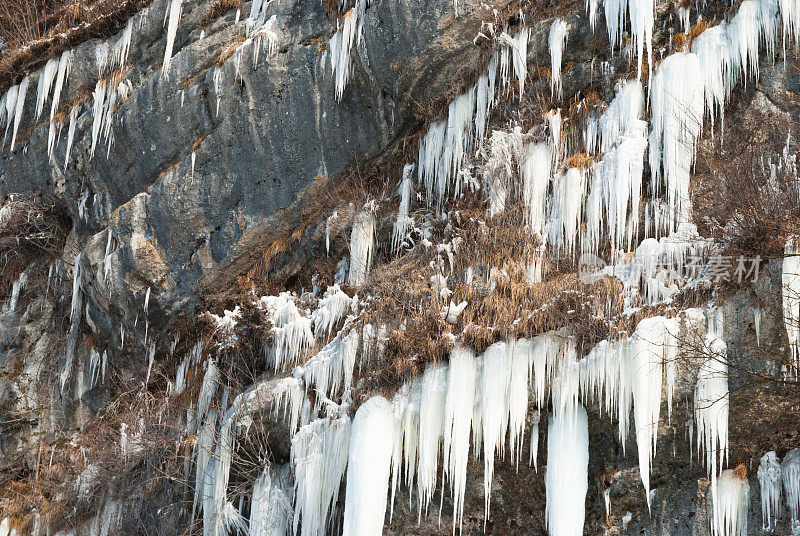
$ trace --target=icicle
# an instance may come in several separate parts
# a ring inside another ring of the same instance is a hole
[[[474,125],[473,120],[475,113],[477,85],[472,87],[465,93],[456,97],[449,106],[447,119],[433,123],[419,145],[418,168],[418,180],[425,188],[429,201],[435,201],[440,207],[448,194],[457,197],[461,194],[462,185],[460,172],[463,163],[473,146],[472,130]]]
[[[120,39],[115,43],[112,49],[112,67],[118,67],[121,71],[124,67],[130,50],[133,27],[133,17],[129,19],[129,20],[121,35]],[[169,38],[169,31],[168,33],[168,40]]]
[[[394,224],[392,236],[392,251],[397,251],[401,246],[405,239],[407,230],[413,223],[413,219],[409,217],[410,201],[412,190],[412,184],[411,175],[413,171],[413,164],[406,164],[404,167],[401,182],[399,188],[400,201],[397,218]]]
[[[677,326],[661,317],[650,317],[639,322],[633,336],[627,343],[627,357],[630,361],[630,376],[634,410],[634,417],[640,470],[649,508],[650,504],[650,471],[656,447],[662,388],[662,373],[666,351],[675,345],[670,336],[670,328],[677,336]]]
[[[470,432],[471,431],[477,374],[477,361],[471,350],[458,346],[451,352],[447,385],[444,426],[443,470],[452,491],[454,513],[453,518],[453,531],[458,524],[460,533],[462,527],[464,500],[466,487]]]
[[[652,72],[652,43],[655,9],[655,0],[609,0],[604,3],[606,22],[610,45],[613,50],[619,43],[621,47],[624,30],[625,15],[629,12],[630,25],[633,43],[638,53],[638,61],[637,78],[641,79],[644,47],[647,47],[648,59],[648,66]]]
[[[596,27],[597,17],[597,13],[599,5],[599,0],[586,0],[585,4],[591,31],[594,32]]]
[[[394,420],[392,404],[383,397],[376,396],[364,403],[357,411],[353,422],[348,461],[346,495],[342,536],[378,536],[382,534],[387,498],[387,491],[393,447]]]
[[[288,476],[276,474],[267,465],[254,484],[252,495],[248,536],[285,536],[289,531],[291,525],[292,511],[292,494],[285,482]]]
[[[448,387],[447,367],[443,365],[433,364],[427,367],[422,377],[422,382],[419,415],[419,432],[417,478],[417,487],[419,500],[418,519],[421,520],[423,510],[427,512],[436,485],[439,453],[441,448],[445,424],[445,416]]]
[[[549,229],[549,237],[548,242],[562,254],[574,255],[577,236],[581,221],[583,200],[585,195],[586,181],[586,174],[584,170],[576,168],[570,168],[564,173],[560,173],[553,178],[554,194],[552,200],[548,225]]]
[[[556,96],[560,98],[562,93],[561,72],[561,67],[563,51],[567,41],[567,23],[562,19],[558,18],[551,24],[548,41],[551,61],[551,96]]]
[[[753,310],[754,324],[754,329],[756,334],[757,346],[760,346],[760,329],[762,314],[762,310],[760,306],[756,306]]]
[[[714,477],[727,459],[728,449],[728,412],[729,400],[725,342],[716,335],[709,334],[706,339],[706,350],[712,356],[703,363],[700,369],[694,391],[694,415],[697,426],[698,453],[703,449],[706,456],[706,464],[708,473]]]
[[[24,110],[24,104],[29,82],[29,78],[27,75],[19,85],[16,97],[15,107],[13,116],[14,120],[14,124],[11,145],[11,150],[13,153],[14,150],[18,129]],[[11,122],[9,117],[9,123]]]
[[[509,439],[511,458],[511,462],[516,465],[517,471],[522,450],[523,436],[529,400],[528,394],[530,382],[531,367],[530,363],[535,344],[533,340],[521,339],[514,344],[510,343],[512,355],[510,361],[509,383],[507,389],[507,404],[509,415]]]
[[[491,488],[494,470],[494,459],[496,455],[502,454],[505,448],[505,439],[508,428],[508,401],[506,392],[509,381],[510,368],[509,364],[510,352],[505,342],[499,342],[490,346],[483,355],[480,390],[483,402],[481,420],[483,445],[484,467],[485,525],[490,515]]]
[[[168,9],[169,22],[167,32],[166,45],[164,58],[162,66],[162,73],[165,80],[169,75],[169,69],[171,64],[174,42],[176,37],[178,24],[181,17],[181,9],[183,0],[171,0],[169,10]]]
[[[662,179],[666,189],[666,201],[669,208],[666,230],[670,233],[676,229],[679,222],[688,220],[690,171],[694,160],[696,143],[701,131],[704,112],[703,83],[704,72],[697,55],[689,53],[675,53],[663,60],[656,71],[650,89],[652,130],[649,141],[650,167],[653,173],[656,192],[661,189]]]
[[[524,84],[527,77],[527,49],[530,33],[529,29],[524,27],[513,37],[504,32],[498,37],[498,41],[509,47],[503,50],[507,54],[510,49],[512,59],[513,69],[518,81],[520,99],[522,99],[524,92]]]
[[[545,518],[549,536],[582,536],[585,514],[585,499],[588,488],[588,418],[583,406],[578,405],[573,412],[556,412],[551,416],[548,428],[548,449],[547,466],[545,475],[546,501]]]
[[[782,282],[783,316],[791,353],[791,364],[794,368],[795,377],[800,369],[800,238],[793,235],[787,239],[785,247],[785,255],[782,268]]]
[[[203,422],[208,409],[220,383],[220,373],[215,362],[210,359],[207,362],[207,366],[198,397],[198,405],[196,421],[199,423]]]
[[[207,418],[203,421],[198,433],[195,451],[195,487],[192,518],[198,506],[203,507],[204,483],[213,473],[213,468],[208,467],[213,458],[214,447],[216,434],[217,414],[216,409],[211,408],[207,414]]]
[[[356,287],[363,285],[366,281],[372,261],[373,252],[375,243],[375,229],[376,223],[374,202],[366,204],[363,210],[356,214],[352,227],[350,245],[350,255],[349,284]]]
[[[35,117],[37,121],[40,117],[52,86],[58,70],[59,60],[52,58],[47,61],[47,62],[44,68],[40,72],[38,84]]]
[[[92,135],[92,142],[90,152],[90,156],[93,157],[94,155],[97,143],[100,137],[101,129],[104,117],[104,108],[106,93],[106,87],[107,83],[104,79],[97,82],[94,92],[93,90],[93,112]]]
[[[351,424],[347,415],[332,420],[328,418],[316,420],[302,427],[292,438],[291,457],[295,478],[295,508],[293,524],[293,533],[311,536],[323,536],[338,501],[338,494],[348,461],[348,448],[353,449],[360,447],[350,442]],[[385,501],[387,482],[381,489]],[[350,494],[350,482],[348,477],[347,493]],[[353,440],[360,436],[355,436],[356,430],[353,430]],[[357,414],[354,426],[359,423]],[[376,490],[369,490],[374,494]]]
[[[764,531],[770,531],[775,528],[780,512],[780,502],[782,487],[782,480],[781,467],[778,462],[776,453],[773,451],[768,451],[761,459],[757,474],[759,479],[761,494],[762,527]]]
[[[306,399],[302,383],[299,379],[292,377],[281,379],[274,388],[273,394],[275,401],[275,415],[279,414],[283,408],[284,418],[288,417],[288,423],[289,433],[293,435],[298,427],[301,407]]]
[[[526,222],[532,234],[541,236],[544,230],[547,194],[550,181],[552,156],[550,147],[544,143],[530,143],[525,146],[523,160],[520,170],[523,183],[523,199],[526,209]]]
[[[333,285],[327,289],[322,299],[319,300],[318,306],[311,316],[314,327],[314,337],[318,339],[323,336],[329,336],[333,328],[344,315],[349,311],[353,311],[356,304],[355,298],[351,298],[340,289],[338,285]]]
[[[368,4],[368,0],[357,0],[356,5],[344,14],[341,25],[329,41],[330,59],[331,68],[334,78],[335,93],[337,101],[341,101],[342,96],[350,74],[350,59],[353,43],[360,43],[362,39],[362,18]]]
[[[538,456],[539,434],[540,410],[534,410],[531,421],[531,426],[529,462],[529,467],[532,463],[537,473],[538,471]]]
[[[786,454],[781,464],[782,478],[786,501],[787,508],[789,512],[793,526],[800,522],[800,449],[794,448]]]
[[[722,471],[718,479],[712,483],[712,496],[713,504],[712,527],[715,536],[747,536],[748,513],[749,507],[749,484],[747,480],[747,471],[743,464],[734,470],[730,469]]]
[[[77,121],[77,105],[70,110],[70,122],[68,132],[68,136],[66,149],[65,154],[65,167],[68,165],[70,152],[74,141],[75,129]]]
[[[70,311],[70,328],[67,337],[64,368],[60,375],[61,389],[63,391],[71,370],[80,329],[80,324],[82,305],[82,281],[81,254],[80,252],[75,256],[73,271],[73,276],[72,297]]]

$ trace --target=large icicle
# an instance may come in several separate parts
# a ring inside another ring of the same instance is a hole
[[[380,395],[370,399],[359,407],[353,421],[349,450],[343,531],[343,536],[381,536],[387,501],[387,493],[394,439],[394,417],[392,404]]]
[[[787,239],[785,247],[785,255],[782,268],[782,291],[783,315],[791,352],[792,364],[796,378],[800,369],[800,238],[793,235]]]
[[[586,171],[578,168],[570,168],[553,178],[554,190],[548,223],[549,233],[549,243],[561,253],[567,255],[573,255],[576,250],[577,237],[582,217],[582,209],[586,186]]]
[[[345,13],[341,23],[337,23],[337,31],[332,37],[329,42],[330,65],[334,78],[336,100],[340,102],[350,74],[351,52],[353,45],[362,42],[362,20],[369,0],[357,0],[356,5]]]
[[[655,0],[609,0],[604,3],[606,22],[610,45],[613,50],[619,43],[620,47],[623,40],[625,17],[629,13],[630,24],[633,43],[638,53],[638,62],[637,77],[641,78],[644,48],[647,47],[649,72],[652,72],[652,40],[654,24],[655,6]]]
[[[690,172],[695,156],[695,146],[701,131],[704,112],[704,90],[702,65],[695,53],[673,53],[662,61],[655,73],[650,88],[651,112],[651,130],[649,142],[650,167],[654,178],[656,191],[660,190],[663,181],[669,211],[666,228],[668,232],[675,231],[679,222],[688,221]]]
[[[413,164],[406,164],[403,170],[402,177],[399,188],[400,201],[397,218],[394,224],[392,236],[392,251],[397,251],[402,245],[405,239],[407,231],[413,224],[413,219],[409,217],[410,204],[412,189],[412,181],[411,177],[413,170]]]
[[[542,236],[544,231],[547,195],[550,182],[552,157],[550,145],[543,143],[530,143],[525,146],[522,165],[520,169],[523,185],[523,200],[525,205],[526,222],[532,234]]]
[[[472,423],[477,377],[477,361],[471,350],[459,346],[450,353],[448,387],[445,410],[443,460],[443,471],[450,485],[453,499],[453,531],[458,524],[460,533],[462,526],[464,499],[466,484],[470,434]]]
[[[54,58],[52,58],[47,61],[45,67],[40,71],[37,91],[37,95],[35,117],[37,121],[40,117],[47,99],[54,80],[57,75],[59,60]]]
[[[782,487],[782,480],[781,467],[778,462],[776,453],[773,451],[769,451],[761,457],[760,463],[757,474],[759,480],[761,493],[762,528],[766,531],[770,531],[774,528],[780,513],[780,502]]]
[[[582,536],[585,516],[585,500],[588,487],[588,420],[586,410],[579,405],[572,411],[563,411],[552,414],[548,428],[547,453],[547,465],[545,477],[546,495],[545,521],[550,536]]]
[[[793,525],[800,523],[800,449],[794,448],[786,454],[781,464],[782,477],[787,507]]]
[[[183,0],[171,0],[167,14],[169,19],[168,23],[167,32],[166,45],[162,67],[162,73],[165,79],[169,77],[169,71],[172,59],[172,54],[178,26],[181,16],[181,9]]]
[[[729,401],[727,369],[726,359],[727,353],[726,345],[722,337],[721,326],[713,316],[721,313],[713,313],[705,343],[705,353],[709,356],[701,366],[694,392],[694,415],[697,426],[698,453],[702,449],[705,453],[707,471],[714,479],[728,457],[728,423]]]
[[[256,481],[254,485],[251,501],[251,509],[248,536],[284,536],[289,532],[292,510],[291,491],[285,482],[289,475],[282,475],[276,471],[274,472],[267,466]]]
[[[348,448],[354,448],[350,441],[350,419],[345,415],[335,419],[318,419],[303,427],[293,436],[291,444],[291,461],[294,468],[295,494],[295,508],[293,526],[293,533],[311,536],[323,536],[336,506],[340,487],[348,463],[347,456]],[[350,489],[348,481],[348,494]]]
[[[511,52],[512,62],[514,73],[517,78],[520,100],[524,94],[524,84],[527,77],[527,49],[530,32],[528,28],[524,27],[513,37],[504,32],[498,38],[498,42],[505,44],[506,48],[503,50],[505,59],[510,51]]]
[[[508,428],[508,409],[507,388],[509,381],[510,368],[509,363],[510,353],[506,342],[499,342],[492,345],[485,351],[482,361],[481,385],[482,411],[482,431],[484,466],[485,524],[490,515],[491,489],[493,478],[495,456],[502,454],[505,448],[505,440]]]
[[[712,485],[713,510],[712,515],[712,528],[715,536],[747,536],[748,513],[749,507],[749,484],[747,480],[746,469],[742,464],[734,470],[730,469],[722,471],[718,479]]]
[[[649,475],[656,447],[662,392],[663,366],[674,360],[677,343],[674,339],[678,332],[677,320],[660,317],[650,317],[639,322],[631,339],[627,341],[628,377],[631,384],[640,471],[648,502],[650,507],[650,494]]]
[[[558,18],[551,24],[548,40],[551,62],[551,96],[556,96],[560,98],[562,93],[561,72],[561,67],[563,52],[566,44],[568,32],[567,29],[567,23],[562,19]]]
[[[436,486],[439,454],[445,429],[445,417],[448,392],[448,371],[446,366],[441,364],[431,364],[426,369],[422,377],[419,417],[418,461],[417,470],[417,486],[419,502],[418,516],[420,520],[424,509],[425,513],[431,501]]]
[[[447,119],[433,123],[419,145],[418,168],[418,181],[424,185],[429,201],[435,200],[440,206],[449,193],[454,197],[460,195],[462,185],[460,170],[465,158],[472,147],[473,116],[475,116],[476,96],[476,85],[465,93],[456,97],[450,104]]]
[[[26,95],[29,83],[29,78],[27,75],[19,85],[17,93],[13,117],[14,119],[14,124],[11,145],[11,150],[13,153],[16,141],[19,125],[23,114]],[[10,122],[10,117],[8,121]]]
[[[363,210],[356,214],[351,231],[350,248],[350,255],[349,284],[356,287],[364,284],[370,270],[375,242],[375,232],[376,222],[374,210],[374,203],[368,203]]]

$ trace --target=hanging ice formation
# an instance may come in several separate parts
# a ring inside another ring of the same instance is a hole
[[[248,536],[284,536],[289,532],[292,516],[292,492],[287,482],[289,477],[276,471],[272,472],[270,467],[266,466],[254,485],[252,494]]]
[[[586,463],[573,463],[588,457],[586,413],[581,404],[596,403],[617,422],[623,446],[632,414],[646,499],[664,388],[670,412],[676,378],[678,318],[654,317],[641,322],[630,337],[603,341],[578,361],[574,341],[562,332],[496,343],[478,357],[462,346],[453,350],[448,364],[438,363],[397,391],[391,403],[379,396],[362,405],[346,433],[348,394],[359,345],[364,359],[380,353],[380,327],[358,325],[358,300],[331,286],[312,313],[297,308],[297,296],[287,295],[279,300],[262,299],[273,329],[271,349],[276,368],[299,365],[272,388],[273,410],[284,417],[294,434],[292,464],[295,474],[294,523],[303,533],[320,534],[331,528],[338,488],[346,468],[344,534],[380,534],[388,501],[391,517],[398,484],[416,490],[418,515],[428,510],[438,479],[450,486],[454,504],[453,527],[462,525],[468,448],[484,455],[485,508],[488,519],[495,455],[505,456],[507,442],[512,463],[518,464],[529,394],[542,407],[550,383],[554,410],[548,435],[547,520],[550,534],[581,534],[587,480]],[[547,236],[551,247],[567,254],[600,250],[606,243],[618,254],[636,247],[644,152],[648,143],[641,82],[631,80],[618,85],[616,97],[602,115],[589,117],[585,138],[587,153],[601,158],[587,169],[574,167],[553,173],[553,165],[567,156],[558,111],[549,117],[552,142],[529,142],[535,135],[513,129],[486,140],[487,116],[494,103],[498,68],[504,90],[509,86],[512,65],[523,94],[526,62],[511,41],[528,43],[519,35],[502,37],[486,74],[450,104],[447,118],[431,125],[420,144],[417,177],[430,202],[441,203],[477,183],[463,165],[471,153],[503,155],[491,164],[503,173],[503,181],[491,182],[483,175],[492,212],[500,212],[511,195],[519,195],[525,203],[526,223],[533,235]],[[731,86],[753,75],[759,39],[767,37],[769,5],[753,12],[754,1],[745,0],[739,14],[723,28],[729,52],[714,58],[697,38],[693,51],[670,55],[655,71],[651,88],[652,128],[649,139],[656,186],[665,191],[670,212],[664,220],[653,204],[644,215],[647,229],[669,230],[669,236],[647,239],[629,254],[642,266],[622,276],[627,306],[670,302],[680,283],[665,277],[659,265],[681,266],[690,254],[705,250],[694,226],[681,221],[688,210],[688,177],[703,118],[725,102]],[[698,438],[714,481],[715,531],[721,535],[738,534],[743,492],[740,476],[720,473],[727,455],[727,374],[720,322],[713,314],[705,349],[713,356],[703,364],[694,393]],[[214,410],[205,410],[197,440],[214,446],[215,453],[198,473],[199,487],[213,499],[203,501],[203,513],[214,536],[225,523],[236,523],[236,508],[227,501],[224,484],[231,458],[224,458],[247,419],[238,396],[217,427]],[[640,64],[652,32],[653,1],[626,0],[606,3],[610,34],[620,36],[628,13]],[[339,99],[350,67],[352,44],[359,42],[361,22],[357,11],[347,13],[329,48]],[[364,284],[374,246],[374,220],[359,213],[352,225],[350,284]],[[406,166],[399,189],[400,205],[392,245],[395,249],[408,231],[412,166]],[[265,469],[254,491],[254,504],[269,503]],[[535,461],[539,420],[533,420],[530,459]],[[252,18],[266,18],[264,5],[254,3]],[[322,346],[310,360],[303,354],[318,342]],[[251,504],[251,521],[264,512]],[[517,174],[522,188],[510,182]],[[555,195],[548,199],[551,180]]]
[[[326,529],[331,521],[331,514],[337,503],[341,483],[348,465],[348,449],[360,448],[364,445],[355,445],[350,441],[351,427],[350,419],[344,414],[342,417],[318,419],[300,428],[292,439],[291,450],[291,462],[294,469],[295,493],[295,506],[293,524],[293,533],[314,536],[322,536],[328,533]],[[360,422],[357,414],[353,426],[357,426]],[[378,495],[374,489],[369,495],[373,496]],[[350,482],[346,490],[350,493]]]
[[[550,536],[582,536],[585,514],[585,499],[588,487],[588,423],[586,411],[580,404],[565,411],[557,411],[551,416],[548,428],[547,452],[548,456],[545,476],[546,498],[545,520]]]
[[[177,28],[181,17],[181,9],[183,0],[170,0],[169,8],[165,15],[165,25],[168,17],[167,38],[165,52],[162,67],[162,73],[165,79],[169,77],[169,71],[172,59],[173,47],[177,32]]]
[[[663,182],[665,189],[665,198],[670,210],[665,227],[668,233],[675,230],[679,222],[688,221],[689,201],[689,186],[691,167],[694,161],[696,142],[701,132],[703,112],[703,85],[697,82],[703,77],[702,65],[696,55],[682,52],[671,55],[661,62],[652,79],[650,90],[651,110],[651,130],[649,142],[650,167],[653,174],[655,189],[659,191]]]
[[[780,513],[780,503],[782,488],[782,479],[781,468],[774,451],[769,451],[761,457],[760,465],[757,472],[761,493],[762,528],[766,531],[772,530],[776,523]]]
[[[514,71],[519,83],[520,95],[524,93],[524,81],[527,76],[526,58],[529,29],[524,28],[514,37],[504,33],[497,40],[501,45],[500,51],[494,53],[490,60],[487,72],[480,77],[477,83],[450,103],[447,118],[431,124],[425,136],[420,140],[417,166],[418,182],[424,187],[428,201],[441,206],[448,196],[455,198],[459,196],[463,187],[462,165],[472,150],[482,143],[485,136],[488,113],[494,106],[498,68],[502,82],[506,88],[510,79],[509,62],[513,63]]]
[[[60,376],[61,391],[63,391],[70,374],[80,331],[80,322],[82,313],[83,295],[81,257],[81,253],[78,253],[75,258],[73,268],[73,276],[72,295],[70,313],[70,326],[67,337],[65,356],[65,364]]]
[[[747,530],[749,503],[749,484],[747,480],[747,472],[745,466],[741,465],[735,469],[729,469],[722,471],[716,482],[712,482],[712,495],[713,507],[711,524],[714,536],[747,536]]]
[[[13,118],[13,127],[11,145],[11,151],[14,151],[19,126],[24,110],[24,105],[29,83],[29,77],[25,76],[19,86],[11,87],[6,95],[7,120],[6,133]]]
[[[498,38],[498,42],[504,45],[501,51],[501,63],[500,68],[502,73],[508,73],[508,63],[510,54],[514,72],[518,82],[519,95],[520,100],[524,94],[524,84],[527,77],[527,49],[530,33],[528,28],[524,27],[513,37],[504,32]],[[502,78],[505,87],[509,87],[509,78],[508,74],[504,74]]]
[[[794,448],[786,454],[781,464],[783,486],[787,507],[793,526],[800,523],[800,449]]]
[[[609,42],[612,51],[618,46],[622,45],[626,15],[628,15],[633,42],[638,54],[637,78],[641,79],[644,49],[647,48],[648,71],[652,73],[652,44],[655,10],[655,0],[611,0],[604,2],[605,16]]]
[[[453,518],[453,531],[457,524],[460,530],[462,526],[467,464],[468,463],[470,432],[472,428],[473,411],[464,411],[464,408],[473,408],[475,403],[476,384],[478,377],[478,363],[472,351],[466,348],[455,348],[451,354],[449,365],[448,387],[445,408],[443,458],[443,482],[446,477],[452,491],[454,513]],[[401,460],[397,457],[397,464]]]
[[[561,67],[563,51],[566,44],[568,31],[567,30],[567,23],[562,19],[558,18],[551,24],[548,41],[551,61],[551,94],[560,97],[562,93],[561,72]]]
[[[782,297],[784,322],[790,346],[792,363],[796,378],[800,369],[800,239],[792,234],[786,241],[782,271]]]
[[[387,501],[387,494],[393,451],[395,427],[393,405],[383,397],[376,396],[364,403],[357,411],[353,421],[348,457],[347,478],[343,527],[342,536],[381,536]]]
[[[401,181],[399,187],[400,202],[396,222],[395,220],[392,236],[392,251],[397,251],[404,243],[408,229],[414,224],[413,220],[409,215],[411,195],[413,187],[412,182],[413,164],[406,164],[403,169]]]
[[[362,210],[355,215],[351,233],[350,246],[350,253],[349,284],[356,287],[364,284],[368,275],[372,260],[375,238],[375,228],[376,224],[375,213],[376,206],[374,201],[366,204]]]
[[[357,0],[356,5],[345,13],[341,21],[337,22],[337,30],[329,42],[329,52],[331,69],[334,79],[335,94],[337,101],[341,100],[350,74],[351,52],[354,44],[359,46],[362,41],[362,29],[363,19],[370,0]]]
[[[729,403],[727,365],[727,348],[722,336],[722,310],[711,311],[705,343],[704,354],[708,356],[701,366],[694,392],[694,415],[697,427],[697,445],[698,453],[702,450],[705,454],[707,471],[713,480],[727,461],[728,453],[728,421]]]

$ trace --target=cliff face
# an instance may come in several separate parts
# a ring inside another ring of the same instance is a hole
[[[792,377],[792,332],[783,244],[796,229],[793,209],[785,209],[750,252],[730,248],[737,229],[755,216],[743,210],[745,191],[719,190],[720,162],[738,156],[742,137],[765,150],[759,174],[772,165],[784,192],[797,187],[794,159],[800,103],[795,27],[786,22],[792,3],[744,2],[770,14],[752,29],[730,22],[740,7],[713,2],[701,8],[630,0],[630,12],[653,12],[651,61],[623,9],[620,43],[611,47],[605,15],[620,6],[578,2],[544,3],[360,0],[353,8],[308,0],[274,0],[261,8],[203,0],[154,0],[123,32],[75,47],[58,105],[36,116],[37,87],[46,70],[25,74],[29,89],[21,105],[0,107],[15,117],[0,153],[0,246],[7,261],[0,326],[0,363],[4,375],[0,405],[0,447],[5,461],[0,511],[20,534],[235,534],[284,534],[285,513],[302,509],[301,465],[314,482],[335,470],[299,463],[303,429],[346,421],[347,439],[331,449],[351,465],[325,485],[341,494],[315,500],[322,519],[314,533],[307,508],[294,518],[296,534],[373,534],[361,510],[345,504],[353,472],[378,460],[357,457],[353,444],[365,436],[354,411],[378,394],[392,399],[402,429],[402,386],[465,343],[479,353],[491,345],[556,333],[572,342],[547,357],[547,379],[534,388],[533,352],[526,377],[519,461],[505,457],[515,410],[505,413],[491,488],[491,516],[484,515],[486,456],[470,457],[464,473],[464,534],[573,534],[545,513],[556,489],[545,484],[549,416],[567,373],[560,363],[590,356],[596,343],[635,338],[636,321],[657,316],[678,327],[674,395],[667,395],[669,361],[660,362],[655,400],[655,456],[648,471],[637,446],[645,442],[635,385],[628,401],[640,422],[618,435],[616,410],[591,397],[582,376],[580,402],[588,407],[588,470],[583,533],[710,534],[713,518],[709,471],[697,453],[696,386],[713,335],[727,342],[725,380],[730,387],[729,454],[722,467],[747,466],[751,498],[741,511],[752,534],[762,529],[758,459],[770,449],[782,457],[799,445],[796,376]],[[605,196],[597,221],[610,222],[613,202],[623,215],[618,263],[640,258],[639,244],[680,232],[659,226],[658,217],[696,223],[706,241],[692,234],[676,257],[765,253],[760,277],[734,286],[716,276],[631,279],[612,270],[598,287],[577,281],[578,255],[563,245],[570,224],[581,238],[591,226],[589,183],[612,150],[621,155],[628,137],[645,145],[604,177],[639,176],[598,186]],[[677,88],[657,78],[670,56],[688,56],[692,40],[720,28],[755,32],[755,57],[746,49],[744,66],[725,59],[723,94],[717,106],[708,70],[674,71],[700,92],[664,113],[663,172],[653,142],[660,109],[651,94],[664,82],[666,101],[681,100]],[[406,457],[390,520],[386,509],[384,534],[451,534],[458,505],[451,494],[453,476],[436,461],[449,453],[450,431],[439,421],[433,448],[434,502],[420,507],[423,484]],[[621,93],[621,81],[637,79],[637,57],[643,57],[641,102],[629,105],[642,130],[618,126],[619,139],[596,151],[589,127]],[[528,159],[535,145],[548,146],[541,198],[544,227],[533,233]],[[465,424],[477,454],[493,400],[489,397],[486,349],[474,391],[484,397]],[[692,178],[683,212],[669,197],[676,180],[667,160],[671,153]],[[350,69],[339,100],[332,63],[335,33],[347,41],[347,27],[354,44],[335,69]],[[400,232],[401,253],[392,245],[396,211],[404,196],[409,233]],[[385,481],[358,495],[381,525],[382,509],[366,499],[384,493]],[[541,418],[537,471],[528,466],[534,420]],[[422,159],[436,157],[434,186],[425,185]],[[699,104],[691,121],[672,123],[668,115]],[[357,335],[349,366],[340,347],[351,332]],[[425,135],[444,119],[442,141],[435,148]],[[782,506],[777,533],[791,531],[791,514]],[[258,488],[270,522],[257,528]],[[556,21],[563,20],[566,43],[559,59]],[[346,290],[341,307],[332,305],[339,287],[323,290],[335,281]],[[320,356],[346,362],[319,373]],[[354,263],[364,261],[367,283],[354,280]],[[533,258],[545,264],[544,277],[529,276]],[[725,314],[724,328],[712,328],[717,309]],[[441,187],[449,193],[438,203],[430,191]],[[130,51],[119,60],[116,51],[129,38]],[[581,182],[562,188],[573,169]],[[404,164],[413,179],[403,194]],[[465,312],[447,316],[463,297]],[[563,214],[580,205],[573,225]],[[649,472],[650,501],[641,485]],[[296,382],[289,396],[281,378]]]

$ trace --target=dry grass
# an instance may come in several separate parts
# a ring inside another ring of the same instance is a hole
[[[0,54],[0,91],[4,91],[24,73],[29,73],[45,63],[50,58],[55,57],[64,51],[92,38],[107,37],[114,34],[125,25],[131,16],[149,4],[151,0],[77,0],[70,2],[63,0],[3,0],[0,4],[0,37],[6,43]]]
[[[33,261],[42,258],[53,258],[60,253],[69,230],[70,223],[62,207],[53,202],[34,198],[17,197],[15,200],[7,202],[0,212],[0,265],[3,275],[0,279],[0,297],[7,299],[10,293],[12,284]]]
[[[243,0],[217,0],[202,18],[199,24],[200,27],[206,26],[221,16],[234,9],[241,9],[243,4]]]

